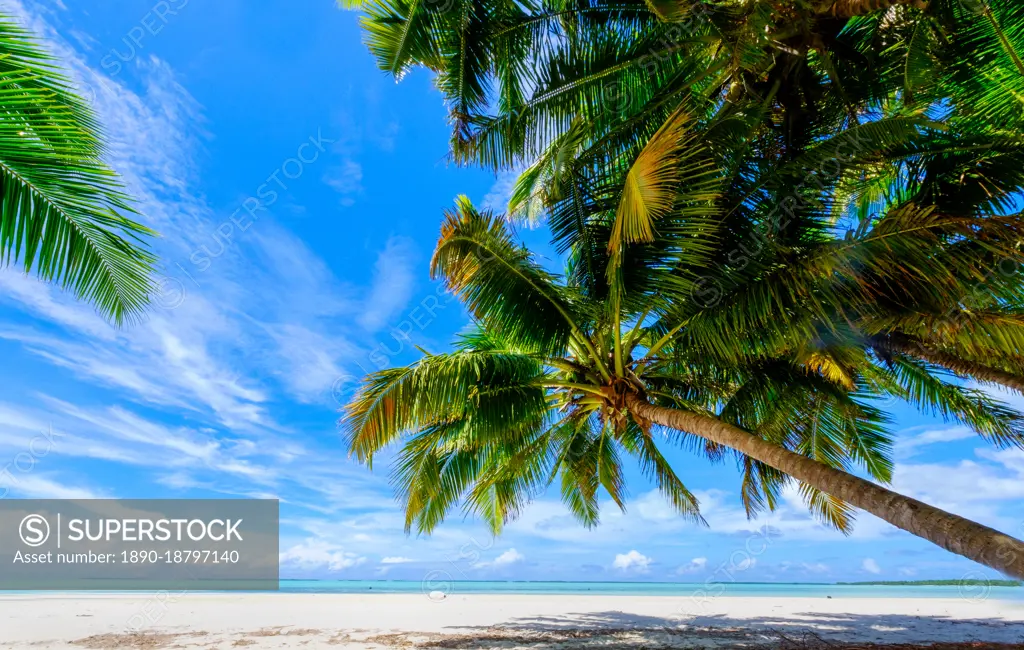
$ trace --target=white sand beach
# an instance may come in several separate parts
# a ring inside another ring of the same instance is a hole
[[[7,595],[0,598],[0,647],[39,650],[54,648],[330,648],[506,648],[556,649],[581,647],[630,648],[837,647],[842,643],[875,644],[970,642],[1024,644],[1024,603],[985,599],[839,598],[767,598],[720,597],[704,602],[689,598],[613,596],[452,595],[438,603],[422,595],[269,594],[49,595]]]

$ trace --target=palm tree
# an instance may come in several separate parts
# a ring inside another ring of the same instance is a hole
[[[467,512],[481,516],[495,532],[520,513],[533,496],[557,480],[564,503],[584,525],[594,525],[599,519],[599,491],[624,508],[623,455],[633,456],[681,515],[700,521],[699,504],[664,457],[661,446],[676,443],[714,460],[733,452],[743,472],[743,497],[749,513],[774,508],[786,483],[795,479],[811,511],[831,526],[849,532],[855,506],[946,549],[1013,576],[1024,577],[1024,543],[994,530],[901,495],[852,473],[857,468],[883,484],[892,477],[891,442],[884,413],[870,404],[873,398],[894,392],[964,420],[997,445],[1024,445],[1022,417],[977,394],[962,404],[963,390],[921,367],[916,374],[874,357],[868,340],[856,347],[851,336],[832,337],[826,330],[804,338],[804,326],[783,336],[746,331],[735,310],[714,310],[709,319],[675,308],[676,285],[685,282],[687,267],[704,268],[703,258],[719,253],[713,237],[685,229],[692,218],[660,224],[661,238],[635,251],[628,263],[616,268],[603,297],[577,283],[571,267],[565,282],[545,271],[513,237],[504,218],[478,211],[463,197],[446,216],[431,272],[465,303],[476,323],[449,354],[427,354],[413,365],[374,372],[346,408],[345,426],[353,455],[369,464],[384,447],[402,442],[391,480],[406,503],[406,528],[428,533],[461,501]],[[902,252],[925,246],[937,253],[934,241],[917,227],[903,229],[905,214],[894,213],[851,240],[835,238],[778,276],[793,287],[805,282],[809,263],[831,247],[828,280],[818,284],[820,303],[831,302],[827,285],[850,285],[855,278],[843,271],[844,258],[868,263],[870,272],[886,268],[880,238]],[[804,325],[821,321],[810,301],[802,301]],[[752,316],[758,306],[744,301]]]
[[[138,316],[149,300],[154,259],[143,239],[156,233],[124,216],[135,213],[115,173],[102,161],[104,151],[100,127],[87,104],[75,94],[69,82],[33,37],[8,17],[0,16],[0,202],[0,255],[3,265],[19,265],[46,281],[56,283],[95,305],[101,314],[118,324]]]
[[[463,0],[447,3],[381,0],[363,3],[368,43],[382,68],[399,77],[417,64],[437,72],[437,86],[445,93],[453,125],[452,152],[456,160],[497,169],[527,167],[510,206],[511,213],[549,216],[556,240],[564,247],[601,248],[589,225],[621,206],[628,237],[648,240],[652,221],[669,208],[670,192],[650,189],[676,187],[673,157],[653,144],[642,159],[637,152],[658,133],[671,137],[681,114],[703,127],[707,145],[717,153],[712,165],[731,160],[733,180],[724,214],[731,216],[764,195],[765,166],[774,169],[772,182],[823,184],[820,174],[808,174],[846,145],[855,148],[858,159],[819,196],[802,200],[834,200],[833,220],[846,211],[861,220],[902,200],[885,194],[893,180],[925,173],[921,185],[953,202],[956,189],[970,192],[956,207],[961,215],[1011,211],[1015,193],[1022,187],[1019,143],[1024,121],[1024,5],[977,0],[793,2],[624,2],[548,0],[532,4]],[[985,289],[975,305],[931,304],[926,312],[911,315],[893,299],[894,314],[861,323],[873,339],[875,351],[895,361],[940,366],[963,377],[1020,390],[1024,383],[1020,313],[1006,306],[1019,304]],[[624,160],[637,163],[636,174],[614,177],[635,189],[620,204],[608,201],[625,194],[607,180],[608,167]],[[917,137],[928,123],[951,134],[946,139]],[[604,270],[583,256],[596,275]]]
[[[457,236],[463,246],[501,225],[463,203],[447,225],[433,265],[474,311],[483,330],[462,343],[460,351],[372,377],[348,410],[354,452],[365,460],[400,435],[417,432],[406,444],[394,478],[407,499],[407,523],[428,532],[461,497],[495,527],[516,514],[537,483],[561,476],[563,497],[584,523],[595,522],[598,485],[621,503],[619,449],[637,455],[682,513],[696,516],[696,504],[647,442],[651,422],[678,430],[669,438],[694,443],[711,458],[737,450],[748,514],[773,508],[788,477],[798,478],[807,504],[823,521],[848,532],[856,505],[947,548],[1020,576],[1019,542],[844,474],[856,463],[878,482],[890,479],[885,415],[870,407],[871,397],[888,394],[968,425],[996,444],[1022,446],[1022,417],[981,392],[951,381],[950,373],[1011,386],[1023,375],[1020,278],[994,269],[1021,264],[1022,216],[1013,212],[1022,179],[1018,60],[1024,16],[1018,8],[900,2],[768,3],[606,3],[518,5],[464,0],[441,11],[432,4],[391,0],[365,4],[369,45],[384,68],[399,76],[418,63],[433,69],[450,105],[455,159],[498,169],[526,165],[509,205],[513,218],[547,218],[560,251],[570,256],[564,283],[533,279],[535,299],[512,300],[515,277],[494,279],[466,252],[463,266],[442,263],[457,222],[474,233]],[[489,349],[512,371],[543,376],[534,411],[508,400],[526,388],[487,368]],[[559,316],[572,322],[564,346],[551,348],[530,331]],[[547,313],[538,304],[549,299],[567,303]],[[986,75],[970,66],[984,60]]]

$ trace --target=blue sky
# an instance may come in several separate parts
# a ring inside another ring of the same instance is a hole
[[[502,204],[511,179],[446,164],[447,126],[441,99],[422,70],[397,83],[377,70],[361,42],[356,15],[336,9],[331,0],[301,2],[149,0],[0,0],[0,7],[43,36],[98,111],[112,138],[111,163],[123,174],[151,226],[161,231],[162,293],[145,323],[115,331],[87,307],[17,271],[0,271],[0,496],[17,497],[274,497],[282,499],[282,576],[348,579],[479,579],[801,581],[984,577],[991,572],[863,515],[850,539],[815,524],[791,492],[777,514],[747,522],[738,499],[738,475],[731,465],[711,466],[681,450],[669,453],[685,481],[700,497],[709,529],[683,522],[635,471],[626,515],[607,508],[602,526],[589,532],[575,524],[553,494],[544,495],[496,540],[478,522],[454,518],[429,538],[407,537],[382,465],[372,473],[347,458],[336,426],[337,410],[362,372],[415,359],[413,344],[439,352],[466,322],[465,313],[428,279],[427,264],[444,208],[461,192],[481,203]],[[892,404],[899,433],[895,486],[905,493],[1017,535],[1024,534],[1024,452],[990,449],[970,432]],[[540,229],[523,234],[543,252],[546,233]]]

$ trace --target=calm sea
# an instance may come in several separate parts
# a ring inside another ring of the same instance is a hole
[[[941,586],[897,586],[790,583],[742,583],[722,582],[707,584],[701,583],[627,582],[551,582],[457,581],[357,581],[281,580],[280,587],[282,592],[315,593],[395,593],[428,594],[432,591],[441,591],[448,595],[469,594],[596,595],[691,597],[716,596],[731,597],[809,597],[814,598],[841,597],[877,598],[881,597],[930,598],[959,598],[978,601],[989,599],[1024,601],[1024,587],[997,587],[981,585]]]

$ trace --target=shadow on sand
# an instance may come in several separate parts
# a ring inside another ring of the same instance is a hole
[[[656,617],[608,611],[596,613],[533,617],[516,619],[497,627],[460,629],[464,633],[415,644],[419,647],[464,648],[527,648],[539,650],[578,647],[598,647],[607,650],[638,648],[653,650],[684,648],[777,648],[790,650],[865,647],[875,645],[915,645],[934,644],[935,649],[1024,648],[1024,622],[998,619],[957,619],[940,616],[868,615],[806,612],[787,618],[730,618],[723,615],[694,617],[687,619]]]

